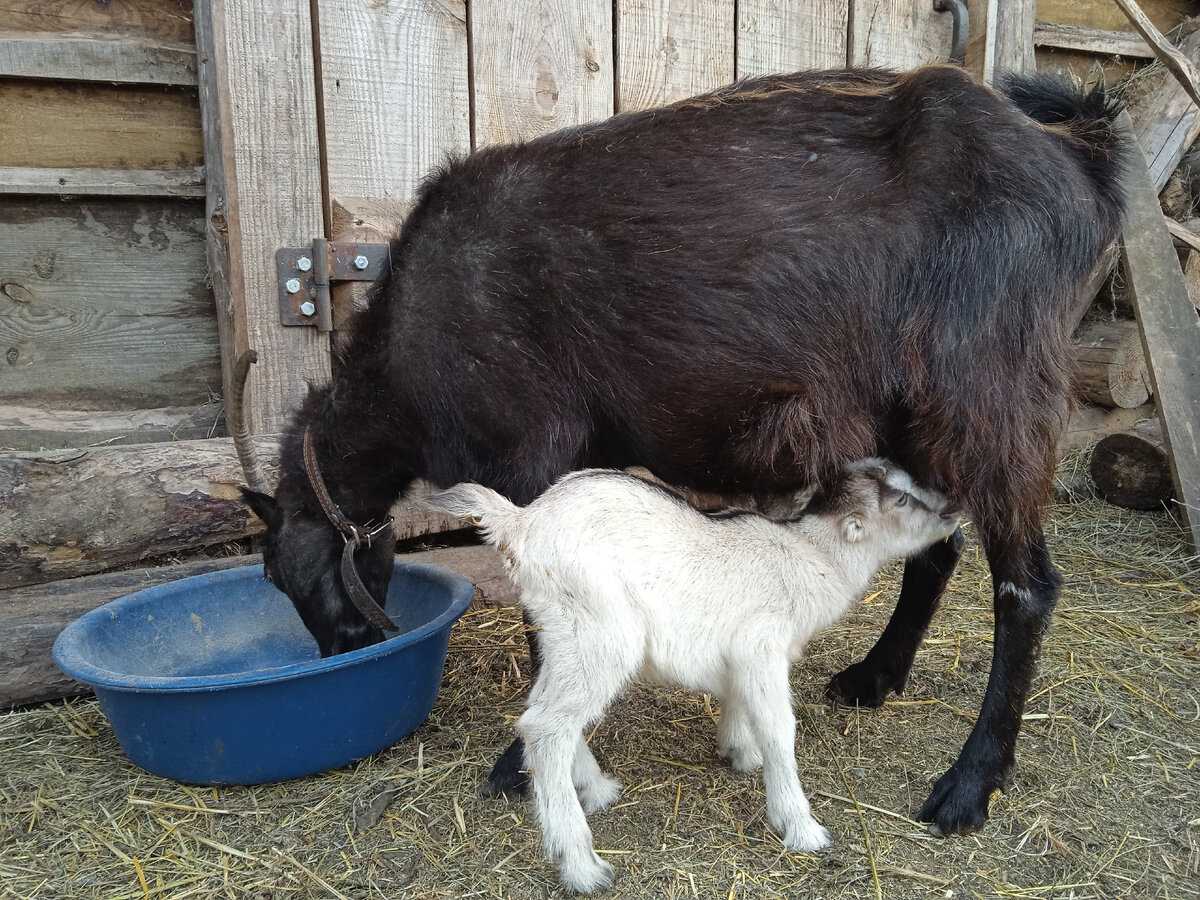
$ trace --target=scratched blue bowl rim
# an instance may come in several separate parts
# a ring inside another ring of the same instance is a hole
[[[396,633],[377,644],[331,657],[241,672],[200,675],[138,675],[95,666],[85,658],[84,645],[89,635],[115,616],[158,605],[170,597],[222,583],[234,585],[242,581],[266,581],[261,564],[231,568],[172,581],[121,597],[82,615],[64,628],[54,643],[52,652],[56,664],[69,676],[86,685],[118,691],[165,693],[203,691],[286,682],[360,665],[395,653],[449,628],[470,606],[474,597],[474,586],[464,576],[442,567],[397,559],[393,586],[401,575],[415,576],[439,584],[448,591],[450,602],[441,614],[411,629]]]

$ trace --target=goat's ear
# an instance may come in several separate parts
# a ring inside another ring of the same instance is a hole
[[[861,540],[865,536],[866,532],[864,520],[860,513],[855,512],[848,515],[841,522],[842,538],[848,543],[855,543]]]
[[[273,531],[277,530],[281,520],[281,513],[277,501],[269,495],[244,487],[240,488],[243,497],[256,515],[266,523],[269,529]]]

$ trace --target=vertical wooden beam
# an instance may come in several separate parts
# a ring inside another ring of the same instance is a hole
[[[323,235],[322,202],[309,0],[195,0],[206,165],[208,170],[210,251],[220,317],[225,386],[237,355],[249,345],[259,351],[260,361],[251,374],[247,390],[247,418],[253,433],[280,431],[306,392],[306,383],[327,380],[329,373],[329,338],[312,328],[287,328],[280,326],[274,252],[284,246],[302,246]]]
[[[1021,73],[1030,73],[1035,71],[1033,32],[1036,16],[1037,0],[997,0],[995,22],[995,54],[993,71],[988,74],[987,81],[991,81],[994,73],[1012,72]]]
[[[737,0],[737,57],[736,76],[740,78],[810,69],[838,68],[847,65],[850,0]]]
[[[529,138],[561,128],[610,116],[614,110],[613,10],[611,0],[527,0],[518,4],[498,0],[475,0],[471,5],[471,36],[476,146]]]
[[[1125,265],[1134,299],[1134,307],[1171,464],[1179,511],[1195,550],[1200,550],[1200,321],[1189,298],[1181,269],[1158,201],[1157,190],[1143,154],[1133,152],[1126,183],[1129,207],[1123,233]],[[1127,113],[1122,113],[1122,123],[1132,141],[1132,126]]]
[[[950,13],[934,11],[932,0],[852,0],[849,36],[849,61],[851,65],[907,69],[931,62],[945,62],[950,56],[952,40],[952,21]]]
[[[386,242],[394,233],[411,204],[419,182],[451,153],[471,150],[466,0],[404,0],[384,4],[360,0],[319,0],[319,24],[326,175],[332,240]],[[351,296],[365,293],[364,283],[345,283],[334,286],[335,329],[352,307]]]
[[[664,105],[733,82],[735,66],[735,0],[616,0],[617,87],[616,110],[622,112]]]

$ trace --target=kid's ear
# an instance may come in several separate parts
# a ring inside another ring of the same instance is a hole
[[[277,530],[281,519],[279,504],[270,495],[252,490],[246,487],[240,488],[243,497],[252,510],[272,531]]]
[[[866,532],[865,525],[862,516],[858,513],[852,513],[843,519],[841,524],[842,536],[847,543],[855,543],[861,540],[865,536]]]

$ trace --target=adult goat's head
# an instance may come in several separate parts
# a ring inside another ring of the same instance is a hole
[[[341,531],[322,503],[313,476],[320,481],[319,469],[313,474],[301,459],[314,453],[304,454],[301,438],[289,435],[281,452],[282,477],[275,495],[271,495],[243,414],[244,382],[257,354],[249,350],[237,361],[227,411],[229,425],[249,487],[241,488],[248,505],[268,527],[262,547],[266,577],[290,598],[303,622],[317,642],[323,658],[368,646],[383,639],[383,627],[392,627],[378,605],[385,600],[394,562],[394,548],[388,523],[373,531],[343,521],[347,528]]]

